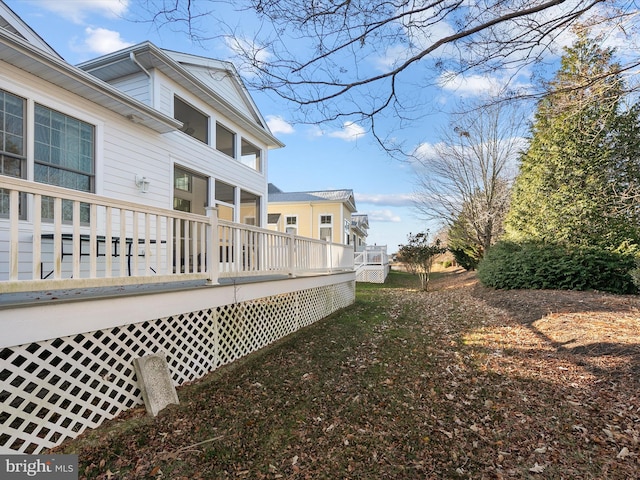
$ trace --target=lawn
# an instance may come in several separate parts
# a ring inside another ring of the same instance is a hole
[[[234,478],[267,479],[357,479],[538,478],[623,479],[638,478],[640,445],[640,298],[592,292],[494,291],[478,286],[473,274],[454,270],[433,275],[430,292],[418,292],[418,278],[393,271],[385,285],[358,284],[356,304],[177,391],[181,404],[167,408],[156,418],[147,417],[143,408],[134,409],[55,450],[79,454],[81,478],[135,479],[139,478],[202,479]]]

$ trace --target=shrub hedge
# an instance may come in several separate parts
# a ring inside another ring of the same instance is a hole
[[[483,285],[500,289],[555,289],[578,290],[597,290],[623,294],[638,293],[638,288],[634,283],[630,271],[636,267],[636,257],[633,252],[623,253],[612,252],[596,247],[569,247],[545,243],[518,243],[502,241],[493,246],[478,266],[478,277]]]

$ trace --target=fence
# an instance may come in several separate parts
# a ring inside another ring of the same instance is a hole
[[[354,254],[354,265],[356,272],[356,280],[359,282],[374,283],[384,283],[388,274],[390,269],[386,246],[377,246],[367,246],[361,251]]]
[[[0,286],[5,291],[16,292],[59,288],[166,282],[201,279],[216,284],[220,278],[277,274],[295,275],[353,269],[352,247],[315,240],[240,224],[218,220],[216,209],[209,209],[209,216],[205,216],[131,203],[0,175],[0,217],[0,261]]]

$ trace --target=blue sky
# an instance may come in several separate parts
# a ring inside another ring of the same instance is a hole
[[[287,147],[269,153],[268,180],[284,191],[328,190],[349,188],[354,191],[358,212],[368,214],[370,223],[369,244],[387,245],[389,253],[396,251],[398,244],[405,243],[408,234],[438,227],[421,220],[412,205],[414,188],[413,169],[410,164],[393,159],[381,150],[370,133],[359,124],[346,122],[338,125],[321,127],[294,123],[293,106],[266,94],[252,92],[254,99],[273,132]],[[233,60],[233,50],[229,44],[220,39],[196,45],[191,42],[184,33],[165,28],[158,30],[150,24],[132,22],[136,5],[135,0],[4,0],[8,5],[67,61],[74,64],[147,40],[162,48],[225,60]],[[432,99],[434,107],[419,123],[396,132],[408,148],[427,150],[437,141],[438,128],[446,124],[446,116],[438,112],[462,99],[483,93],[501,79],[497,77],[472,76],[450,82],[443,81],[422,94]],[[390,49],[372,58],[369,68],[385,69],[399,53]],[[251,13],[245,12],[233,16],[238,23],[251,24]]]

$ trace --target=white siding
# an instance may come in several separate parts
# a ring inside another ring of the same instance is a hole
[[[219,94],[219,95],[236,108],[250,118],[255,118],[252,108],[248,105],[238,89],[238,85],[235,79],[226,71],[197,67],[190,65],[184,65],[187,70]]]
[[[166,77],[163,79],[161,75],[156,75],[155,79],[157,84],[159,84],[159,96],[158,103],[155,107],[163,113],[169,116],[173,116],[173,109],[174,89],[170,88],[166,81]]]
[[[124,77],[119,79],[114,80],[111,84],[123,92],[150,106],[152,105],[150,87],[150,78],[142,72],[141,73]]]
[[[254,170],[179,131],[161,135],[67,91],[51,85],[38,78],[0,62],[0,88],[96,125],[96,192],[109,197],[167,208],[172,206],[173,187],[171,183],[174,160],[203,174],[232,184],[263,197],[266,202],[267,186],[265,174]],[[191,96],[177,84],[171,84],[165,76],[160,83],[163,102],[172,102],[172,91],[178,91],[183,98],[213,117],[213,121],[219,119],[266,152],[266,146],[248,135],[227,119],[219,116],[210,107]],[[135,184],[135,174],[147,177],[151,182],[149,193],[141,194]],[[30,126],[34,119],[27,119]]]

